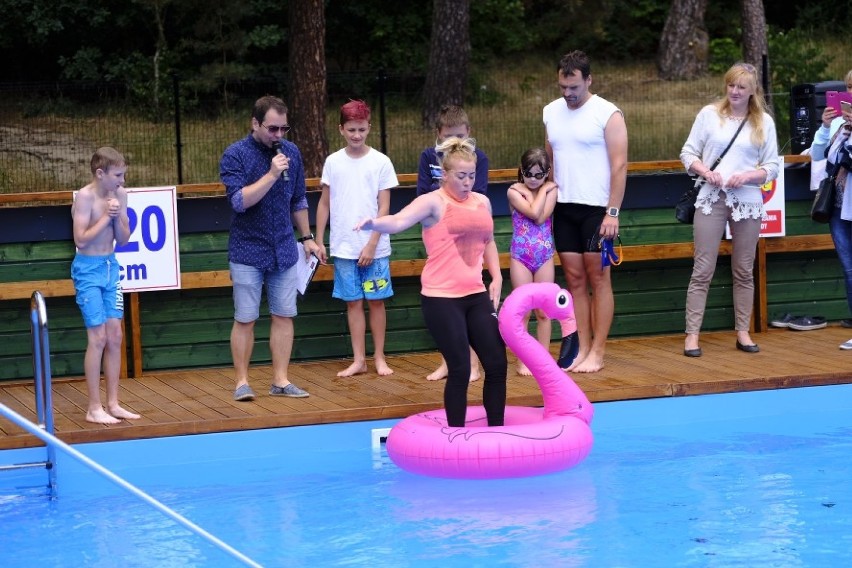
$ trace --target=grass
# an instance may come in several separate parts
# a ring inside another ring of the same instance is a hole
[[[130,111],[109,109],[98,112],[67,111],[69,104],[54,105],[58,110],[27,114],[33,101],[21,99],[0,106],[0,193],[77,189],[89,181],[88,159],[95,147],[113,145],[129,157],[128,185],[138,186],[179,184],[174,124],[167,120],[156,122],[141,118]],[[625,114],[629,136],[629,161],[676,160],[698,110],[722,94],[721,75],[712,75],[697,80],[669,82],[658,79],[653,63],[638,62],[624,65],[601,65],[593,67],[592,91],[617,104]],[[543,106],[558,97],[553,62],[531,57],[476,68],[472,74],[473,93],[466,105],[472,124],[472,134],[488,155],[492,169],[514,168],[525,149],[545,143],[541,114]],[[218,161],[226,146],[249,131],[248,109],[213,117],[181,119],[182,183],[218,183]],[[386,122],[387,151],[398,173],[415,173],[421,150],[434,142],[434,132],[420,126],[420,109],[408,100],[388,96]],[[788,138],[789,93],[773,94],[780,148]],[[326,131],[330,152],[341,147],[336,106],[327,112]],[[370,101],[375,108],[370,143],[380,149],[379,116],[376,101]],[[841,78],[846,71],[841,62],[829,73]]]

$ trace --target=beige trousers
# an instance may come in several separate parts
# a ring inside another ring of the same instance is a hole
[[[753,270],[761,223],[759,219],[745,219],[735,222],[731,220],[731,210],[724,202],[724,196],[720,194],[720,199],[712,205],[711,215],[705,215],[699,209],[696,213],[693,227],[694,233],[694,265],[687,293],[686,308],[686,334],[697,334],[701,330],[710,283],[715,272],[720,244],[725,232],[726,222],[730,222],[733,245],[731,259],[731,267],[733,279],[733,302],[735,313],[735,331],[749,331],[754,297],[754,283]]]

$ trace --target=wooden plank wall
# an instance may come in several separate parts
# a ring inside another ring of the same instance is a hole
[[[138,321],[138,336],[128,338],[129,359],[141,354],[141,367],[150,370],[230,364],[229,336],[232,319],[232,303],[227,281],[227,232],[184,235],[181,239],[181,265],[185,275],[218,273],[211,283],[184,281],[197,289],[136,294]],[[616,315],[611,336],[677,333],[682,332],[685,295],[691,269],[691,228],[674,223],[670,209],[626,210],[621,223],[626,262],[614,269],[613,280],[616,297]],[[845,289],[834,251],[826,249],[825,235],[808,236],[815,231],[805,202],[788,203],[788,244],[766,251],[766,308],[770,315],[786,312],[820,314],[832,319],[847,317]],[[394,353],[434,349],[431,339],[424,329],[419,304],[419,270],[425,255],[418,228],[393,236],[394,284],[396,295],[388,303],[387,351]],[[350,356],[344,303],[331,298],[331,271],[326,268],[300,303],[293,357],[297,360]],[[0,269],[0,283],[40,280],[55,284],[56,279],[67,279],[74,247],[68,242],[6,244]],[[54,376],[81,375],[86,338],[74,299],[61,294],[48,300],[52,371]],[[28,299],[0,301],[0,380],[27,377],[32,374]],[[731,328],[733,319],[729,262],[723,255],[713,283],[704,326],[707,330]],[[268,318],[262,317],[257,326],[257,342],[253,362],[268,363]],[[496,218],[498,248],[506,252],[512,230],[507,217]],[[512,290],[505,270],[504,295]]]
[[[126,322],[129,371],[230,365],[229,335],[232,321],[232,303],[227,264],[227,231],[181,234],[180,248],[184,290],[130,294]],[[74,252],[73,243],[63,240],[3,244],[0,256],[0,381],[32,376],[29,318],[29,296],[35,288],[46,294],[48,306],[53,376],[81,375],[86,339],[68,275]],[[625,263],[613,269],[613,283],[616,296],[616,314],[611,336],[681,333],[686,290],[691,269],[691,227],[674,222],[671,207],[627,208],[623,211],[621,226]],[[763,327],[772,315],[787,312],[818,314],[837,320],[848,316],[843,279],[826,226],[810,221],[808,201],[787,201],[787,237],[761,240],[755,325]],[[392,237],[395,297],[388,301],[387,351],[394,353],[435,349],[424,329],[419,304],[419,275],[425,255],[418,227]],[[344,303],[331,298],[331,268],[322,267],[308,294],[300,302],[293,356],[296,360],[351,356]],[[730,329],[733,323],[729,261],[722,255],[712,286],[705,321],[705,330]],[[38,203],[70,200],[70,191],[47,194],[1,195],[0,205],[30,201]],[[268,363],[268,317],[262,316],[256,328],[257,344],[252,362]],[[495,218],[498,249],[507,252],[512,231],[508,216]],[[181,186],[181,195],[221,195],[220,184]],[[631,164],[632,173],[677,167],[677,162]],[[489,180],[511,179],[515,170],[490,171]],[[509,276],[504,270],[504,295],[511,291]],[[413,175],[400,175],[401,183],[412,183]],[[502,264],[508,268],[508,253],[502,252]],[[788,163],[801,157],[788,156]]]

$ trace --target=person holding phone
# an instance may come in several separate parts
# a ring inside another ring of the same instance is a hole
[[[844,192],[848,174],[852,167],[852,144],[850,144],[850,133],[852,133],[852,104],[842,100],[840,114],[831,106],[826,106],[822,115],[822,125],[815,134],[811,149],[811,158],[817,160],[826,158],[826,175],[835,175],[835,208],[829,223],[830,231],[844,274],[848,308],[852,314],[852,192]],[[846,91],[852,94],[852,69],[845,76]],[[852,350],[852,338],[839,346],[844,350]],[[840,322],[843,327],[852,328],[852,319],[844,319]]]

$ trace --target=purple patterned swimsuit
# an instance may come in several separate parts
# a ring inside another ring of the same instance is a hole
[[[512,214],[513,235],[510,247],[511,258],[518,260],[534,275],[546,262],[552,258],[555,249],[552,234],[552,218],[548,218],[545,223],[539,224],[513,209]]]

